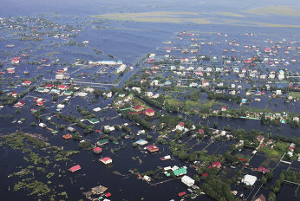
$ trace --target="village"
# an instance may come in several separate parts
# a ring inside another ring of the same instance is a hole
[[[130,190],[126,183],[132,182],[133,186],[152,190],[157,192],[169,190],[165,193],[169,200],[213,199],[218,200],[274,200],[285,193],[280,188],[291,188],[294,194],[290,196],[299,198],[300,141],[298,137],[300,112],[299,103],[300,95],[298,70],[300,47],[299,41],[284,39],[265,39],[253,33],[246,33],[239,37],[241,41],[223,33],[203,33],[182,31],[177,33],[154,51],[141,57],[137,63],[124,61],[115,56],[92,47],[91,43],[87,40],[76,42],[75,38],[89,22],[79,22],[75,25],[63,25],[40,18],[31,18],[21,17],[1,19],[1,34],[0,43],[3,48],[0,66],[1,90],[0,101],[1,135],[1,146],[9,149],[23,151],[26,164],[21,168],[16,168],[7,175],[9,182],[8,192],[23,190],[29,191],[32,197],[42,199],[71,199],[72,191],[62,190],[63,186],[76,186],[77,200],[120,200],[123,189]],[[21,178],[27,176],[32,185],[26,185]],[[149,200],[142,193],[136,193],[140,200]],[[251,126],[239,127],[235,121],[245,124],[251,122]],[[223,119],[228,119],[234,123],[223,126]],[[71,53],[69,58],[63,56],[66,49]],[[288,134],[281,130],[282,126],[290,131]],[[260,126],[267,126],[264,131],[259,130]],[[31,43],[22,46],[21,41]],[[43,44],[35,48],[36,43]],[[117,185],[118,180],[123,186]],[[81,54],[84,58],[75,56]],[[160,193],[154,194],[159,197]]]

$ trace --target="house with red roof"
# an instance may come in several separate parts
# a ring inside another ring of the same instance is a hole
[[[18,57],[14,57],[11,62],[14,66],[15,65],[19,64],[20,58]]]
[[[22,83],[22,86],[27,86],[31,85],[31,81],[29,80],[25,81]]]
[[[39,106],[43,106],[45,104],[42,102],[37,102],[36,105]]]
[[[60,85],[59,84],[58,89],[63,90],[65,90],[69,88],[65,85]]]
[[[46,88],[50,89],[55,87],[55,85],[50,84],[46,84],[45,87]]]
[[[264,52],[267,53],[271,53],[272,51],[272,49],[268,47],[264,49]]]
[[[247,59],[247,61],[246,59],[244,63],[247,64],[251,64],[252,62],[252,60],[251,59]]]
[[[264,174],[270,171],[270,170],[265,168],[261,166],[260,165],[257,169],[258,172],[262,172]]]
[[[94,149],[93,147],[93,152],[96,154],[100,154],[102,152],[102,148],[100,147],[95,147]]]
[[[184,128],[184,122],[179,122],[176,126],[176,130],[180,130],[180,131],[184,130],[185,126]]]
[[[159,151],[159,148],[155,145],[150,145],[146,147],[147,151],[150,151],[148,152],[153,153]]]
[[[226,106],[222,106],[221,110],[222,112],[226,112],[227,111],[227,107]]]
[[[200,134],[204,134],[204,130],[202,129],[198,129],[198,133]]]
[[[98,160],[100,161],[106,165],[112,163],[112,159],[109,157],[105,157]]]
[[[18,93],[16,92],[11,92],[11,96],[16,97],[17,97]]]
[[[71,171],[72,173],[77,171],[81,169],[81,166],[80,165],[76,165],[70,168],[69,169],[70,173]]]
[[[294,150],[295,148],[295,144],[293,143],[291,143],[289,147],[289,150]]]
[[[252,199],[252,201],[266,201],[266,197],[262,194]]]
[[[154,116],[155,115],[155,111],[151,108],[149,108],[145,110],[144,109],[143,113],[148,116]]]
[[[111,195],[111,193],[107,193],[106,195],[105,193],[105,197],[110,197]]]
[[[259,134],[256,138],[260,143],[261,144],[262,144],[264,140],[264,136],[260,135]]]
[[[195,75],[202,77],[203,77],[203,73],[201,71],[197,71],[196,73],[195,71]]]
[[[212,162],[212,165],[208,167],[211,169],[217,168],[220,169],[221,168],[221,164],[218,160],[217,162]]]
[[[10,74],[14,74],[15,72],[15,70],[8,70],[9,75]]]
[[[26,104],[25,103],[24,101],[20,101],[18,102],[13,106],[18,108],[20,107],[22,107]]]
[[[134,107],[132,108],[137,112],[139,112],[143,110],[143,106],[141,105],[137,105]]]

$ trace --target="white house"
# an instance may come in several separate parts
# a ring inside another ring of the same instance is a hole
[[[181,182],[188,186],[189,187],[195,184],[195,180],[190,177],[186,175],[185,175],[181,178]]]
[[[247,174],[247,176],[246,174],[242,180],[242,182],[248,186],[250,186],[255,185],[253,184],[257,181],[257,177],[252,175]]]

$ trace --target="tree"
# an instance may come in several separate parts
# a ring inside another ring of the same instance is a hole
[[[276,194],[275,193],[271,191],[268,196],[268,201],[276,201]]]
[[[216,120],[213,125],[213,126],[216,130],[218,127],[218,122]]]
[[[261,182],[265,185],[267,181],[267,178],[266,177],[262,177],[261,180]]]
[[[267,179],[272,179],[273,177],[273,173],[271,172],[267,172],[266,175]]]
[[[186,152],[183,151],[179,153],[179,159],[183,160],[187,160],[189,158],[189,154]]]
[[[94,89],[93,94],[96,96],[94,97],[99,97],[102,93],[102,92],[99,88],[95,88],[97,89]]]

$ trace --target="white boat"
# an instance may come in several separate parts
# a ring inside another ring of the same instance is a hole
[[[166,155],[166,156],[159,158],[162,160],[167,160],[171,159],[171,156],[170,155]]]

